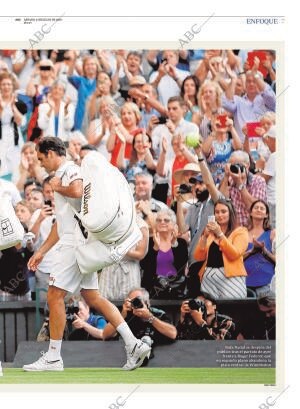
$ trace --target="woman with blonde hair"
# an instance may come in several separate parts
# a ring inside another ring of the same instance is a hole
[[[20,161],[21,149],[24,143],[21,127],[24,127],[26,123],[25,115],[27,111],[26,105],[18,99],[15,93],[16,85],[13,76],[9,73],[4,72],[0,76],[0,155],[1,167],[0,176],[5,176],[9,177],[14,176],[17,171],[18,165]]]
[[[186,269],[188,258],[188,249],[187,242],[183,239],[178,237],[178,227],[176,223],[176,214],[170,209],[158,210],[154,226],[153,237],[149,237],[149,243],[148,252],[140,264],[143,271],[142,282],[142,286],[146,288],[152,298],[181,298],[184,294]]]
[[[99,105],[98,110],[95,111],[95,118],[91,121],[89,126],[87,135],[88,143],[96,147],[96,149],[100,152],[110,161],[111,155],[107,149],[106,145],[112,129],[113,125],[111,118],[111,109],[113,112],[117,112],[118,108],[115,102],[111,96],[106,96],[106,95],[99,98]]]
[[[204,140],[208,137],[211,132],[211,122],[213,115],[222,114],[224,110],[221,105],[222,105],[221,97],[223,92],[221,88],[217,82],[209,80],[206,80],[201,86],[197,95],[198,105],[200,107],[200,111],[193,114],[192,121],[198,125],[201,134]]]
[[[53,83],[47,96],[47,101],[39,105],[38,112],[39,112],[38,121],[38,125],[42,130],[44,136],[54,136],[58,137],[64,141],[68,141],[71,130],[74,124],[74,107],[69,98],[64,100],[66,85],[62,80],[58,80]]]
[[[19,177],[16,183],[16,186],[21,193],[24,189],[25,182],[29,179],[33,179],[37,182],[42,183],[43,180],[47,175],[46,171],[40,165],[37,157],[37,153],[35,148],[36,146],[34,142],[29,141],[24,144],[21,150],[21,159],[19,167]]]
[[[132,150],[132,145],[133,139],[136,134],[141,132],[138,126],[141,119],[141,114],[138,107],[135,103],[131,102],[125,102],[121,109],[120,114],[121,118],[119,118],[115,111],[110,108],[109,112],[111,116],[112,125],[112,129],[109,137],[107,141],[107,149],[111,154],[111,163],[115,166],[117,166],[117,160],[120,148],[122,143],[121,141],[124,137],[126,142],[125,149],[125,159],[130,159]]]

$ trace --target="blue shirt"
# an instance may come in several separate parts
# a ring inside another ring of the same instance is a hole
[[[244,143],[245,137],[242,131],[243,126],[248,122],[258,122],[265,112],[270,111],[275,112],[276,102],[276,96],[274,92],[270,86],[266,84],[266,87],[264,91],[256,95],[253,101],[250,101],[246,94],[242,97],[234,95],[233,100],[229,100],[223,94],[222,99],[222,107],[226,110],[234,114],[234,122],[235,128],[240,138],[242,143]]]
[[[260,287],[269,284],[271,280],[275,273],[275,269],[274,264],[264,257],[262,253],[257,253],[251,256],[250,256],[244,261],[244,265],[247,272],[246,283],[246,287]],[[272,243],[270,238],[271,230],[267,230],[256,240],[265,242],[265,248],[270,252],[272,252]],[[249,242],[247,252],[253,248],[253,244]]]
[[[98,329],[104,329],[107,324],[107,323],[103,316],[95,315],[92,313],[91,313],[87,321],[87,323],[94,327]]]
[[[59,115],[55,115],[54,119],[55,123],[55,136],[59,135],[58,134],[58,129]]]
[[[69,82],[78,90],[78,99],[76,108],[75,112],[74,123],[74,130],[81,130],[83,120],[85,112],[86,106],[86,101],[89,96],[95,91],[96,87],[96,78],[92,80],[82,76],[72,76],[68,78]]]

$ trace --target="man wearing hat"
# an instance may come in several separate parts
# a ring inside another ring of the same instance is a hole
[[[173,166],[173,170],[172,191],[174,191],[176,185],[185,185],[191,188],[191,185],[189,181],[191,177],[195,177],[200,173],[200,168],[198,164],[194,163],[187,163],[182,168],[175,170]],[[188,193],[181,193],[182,198],[184,199],[183,206],[186,211],[190,205],[190,204],[198,202],[194,194],[191,189]],[[182,186],[182,189],[185,190],[185,186]]]
[[[276,182],[275,175],[276,177],[276,130],[275,126],[272,126],[267,133],[263,137],[265,143],[268,147],[271,153],[267,161],[263,170],[259,174],[265,179],[267,186],[267,202],[269,206],[270,214],[270,223],[273,229],[276,227],[276,221],[275,217],[276,213],[275,211],[276,201],[276,192],[275,188]]]
[[[195,260],[193,256],[195,247],[199,240],[208,222],[208,217],[214,215],[214,203],[219,199],[225,197],[215,187],[213,179],[200,148],[196,148],[200,170],[198,173],[189,179],[189,183],[192,184],[192,192],[197,202],[190,205],[187,210],[186,216],[184,216],[184,199],[177,187],[175,195],[177,201],[177,222],[179,229],[179,233],[183,234],[190,230],[191,240],[189,247],[189,262],[188,260],[189,269],[187,285],[189,296],[194,297],[198,296],[200,291],[200,282],[198,274],[201,267],[202,263]]]

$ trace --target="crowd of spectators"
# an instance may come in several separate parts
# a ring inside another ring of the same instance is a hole
[[[187,299],[200,300],[213,315],[217,300],[254,298],[262,291],[267,294],[275,277],[276,177],[276,53],[272,50],[121,50],[0,50],[0,194],[8,194],[25,231],[33,233],[20,247],[0,251],[0,300],[34,299],[38,290],[41,301],[46,299],[47,282],[53,262],[50,251],[35,273],[27,270],[27,260],[46,238],[55,220],[55,204],[49,176],[39,164],[35,149],[35,143],[46,135],[61,138],[67,148],[68,159],[79,165],[85,154],[92,150],[99,151],[124,174],[134,193],[138,223],[143,235],[142,241],[119,264],[108,267],[99,272],[99,287],[102,294],[113,301],[125,299],[132,290],[143,286],[150,298],[182,300],[181,314],[177,329],[167,326],[173,340],[178,332],[183,340],[185,315],[197,317],[203,339],[223,339],[234,330],[230,317],[226,317],[222,332],[207,329],[213,320],[206,322],[199,310],[190,308]],[[83,328],[81,318],[77,318],[77,329]],[[130,311],[128,300],[122,310]],[[143,302],[150,305],[146,296]]]

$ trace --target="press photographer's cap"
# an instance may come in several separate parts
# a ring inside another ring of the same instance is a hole
[[[198,164],[194,163],[187,163],[183,168],[178,170],[174,172],[174,179],[176,183],[181,183],[183,182],[183,178],[187,172],[193,172],[193,173],[195,176],[200,173],[200,168]]]
[[[276,128],[275,126],[271,126],[268,132],[267,131],[265,135],[264,133],[264,138],[267,137],[273,138],[276,139]]]

